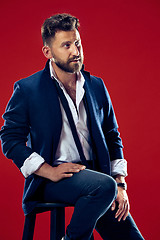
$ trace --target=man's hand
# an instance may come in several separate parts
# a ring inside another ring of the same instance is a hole
[[[118,191],[117,198],[112,204],[111,209],[112,211],[115,210],[116,206],[117,203],[118,205],[118,209],[115,215],[115,218],[118,218],[118,221],[121,221],[121,219],[125,220],[128,215],[130,207],[129,205],[129,201],[128,198],[127,193],[123,188],[119,187],[118,186]]]
[[[51,172],[50,180],[55,181],[53,182],[57,182],[64,178],[68,178],[73,176],[74,172],[75,173],[81,172],[80,171],[85,169],[86,167],[83,165],[72,163],[63,163],[61,164],[56,167],[54,167],[54,170],[52,174]]]
[[[86,168],[86,166],[78,164],[72,163],[63,163],[57,166],[58,167],[53,167],[46,163],[44,163],[35,173],[35,174],[48,179],[54,182],[57,182],[64,178],[72,177],[74,173],[77,173]]]

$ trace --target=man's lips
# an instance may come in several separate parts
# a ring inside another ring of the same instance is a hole
[[[82,59],[80,58],[76,58],[78,59],[72,59],[68,62],[78,62]]]

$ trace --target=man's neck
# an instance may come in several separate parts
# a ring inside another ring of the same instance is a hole
[[[76,85],[77,75],[76,73],[68,73],[62,70],[53,62],[52,61],[52,66],[56,74],[59,81],[61,81],[64,86],[68,86],[73,87]]]

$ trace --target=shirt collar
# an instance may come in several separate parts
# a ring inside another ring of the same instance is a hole
[[[51,60],[49,61],[49,65],[50,75],[52,79],[55,79],[59,84],[61,88],[63,85],[58,78],[54,69],[52,65]],[[81,87],[79,88],[83,88],[85,80],[81,72],[77,72],[77,82],[78,88]]]

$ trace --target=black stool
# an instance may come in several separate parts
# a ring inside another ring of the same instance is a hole
[[[58,203],[38,203],[36,207],[31,213],[26,216],[25,215],[25,220],[23,234],[22,240],[33,240],[34,231],[36,216],[36,214],[48,211],[51,211],[50,226],[50,240],[61,240],[62,238],[65,234],[65,207],[69,206],[68,204]]]

